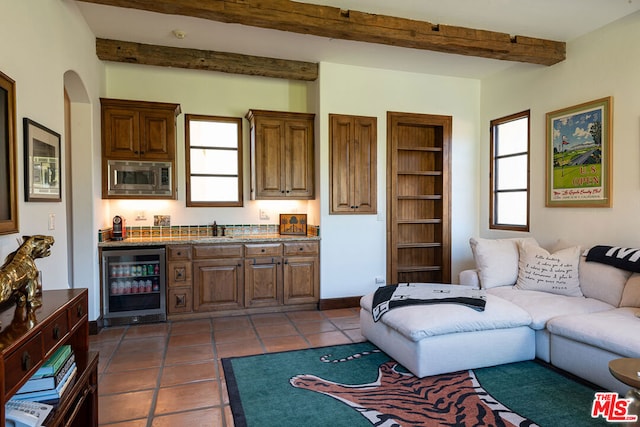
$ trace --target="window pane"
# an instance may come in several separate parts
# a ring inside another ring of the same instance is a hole
[[[497,224],[508,225],[527,225],[527,194],[526,190],[521,192],[515,192],[501,193],[497,194],[497,207],[495,215],[496,217],[494,222]]]
[[[529,199],[529,127],[530,111],[526,111],[494,120],[490,122],[491,138],[491,186],[490,205],[490,228],[528,231]]]
[[[517,156],[498,159],[496,163],[497,174],[497,185],[496,190],[523,189],[527,188],[527,155],[520,155],[522,156]]]
[[[238,175],[238,152],[235,150],[222,150],[212,149],[192,148],[190,151],[190,174],[207,174]]]
[[[528,117],[525,117],[497,125],[495,130],[496,150],[496,156],[502,156],[515,153],[527,152],[528,148]]]
[[[227,202],[238,201],[238,179],[234,177],[197,177],[191,176],[191,201],[196,202],[218,201]]]
[[[238,127],[237,123],[194,120],[189,121],[190,142],[190,146],[219,147],[232,148],[236,148],[238,144]]]
[[[243,206],[242,183],[242,118],[207,116],[185,115],[186,145],[187,153],[186,172],[188,177],[187,206]]]

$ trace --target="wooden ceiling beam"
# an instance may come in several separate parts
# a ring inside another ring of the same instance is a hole
[[[318,63],[287,60],[230,53],[161,46],[122,41],[102,39],[98,38],[96,42],[96,52],[99,59],[109,61],[202,70],[297,80],[310,81],[316,80],[318,76]]]
[[[83,2],[198,18],[331,38],[419,49],[487,58],[545,65],[552,65],[565,60],[566,46],[564,42],[521,36],[512,36],[506,33],[444,25],[433,24],[429,22],[341,9],[328,6],[309,4],[286,0],[78,0]]]

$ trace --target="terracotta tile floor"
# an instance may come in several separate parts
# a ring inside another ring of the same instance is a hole
[[[100,351],[99,380],[99,426],[122,427],[196,427],[233,426],[224,377],[220,360],[225,357],[247,355],[364,341],[359,328],[359,310],[348,309],[251,315],[104,328],[98,335],[90,336],[91,349]]]

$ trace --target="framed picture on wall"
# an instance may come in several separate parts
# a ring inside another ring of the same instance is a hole
[[[18,222],[17,167],[16,155],[17,151],[16,138],[16,85],[14,81],[0,71],[0,235],[19,232]]]
[[[307,235],[307,214],[280,214],[280,226],[279,231],[281,235]]]
[[[27,118],[23,118],[24,138],[25,180],[25,201],[30,202],[34,201],[55,202],[61,201],[61,177],[60,172],[61,168],[60,155],[61,138],[59,134]]]
[[[546,207],[612,207],[611,190],[611,164],[612,96],[551,112],[546,114]]]

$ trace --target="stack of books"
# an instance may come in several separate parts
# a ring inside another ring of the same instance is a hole
[[[36,402],[53,403],[57,402],[68,386],[75,378],[77,370],[74,354],[70,345],[64,345],[58,349],[18,391],[12,398],[14,400],[27,400]]]

